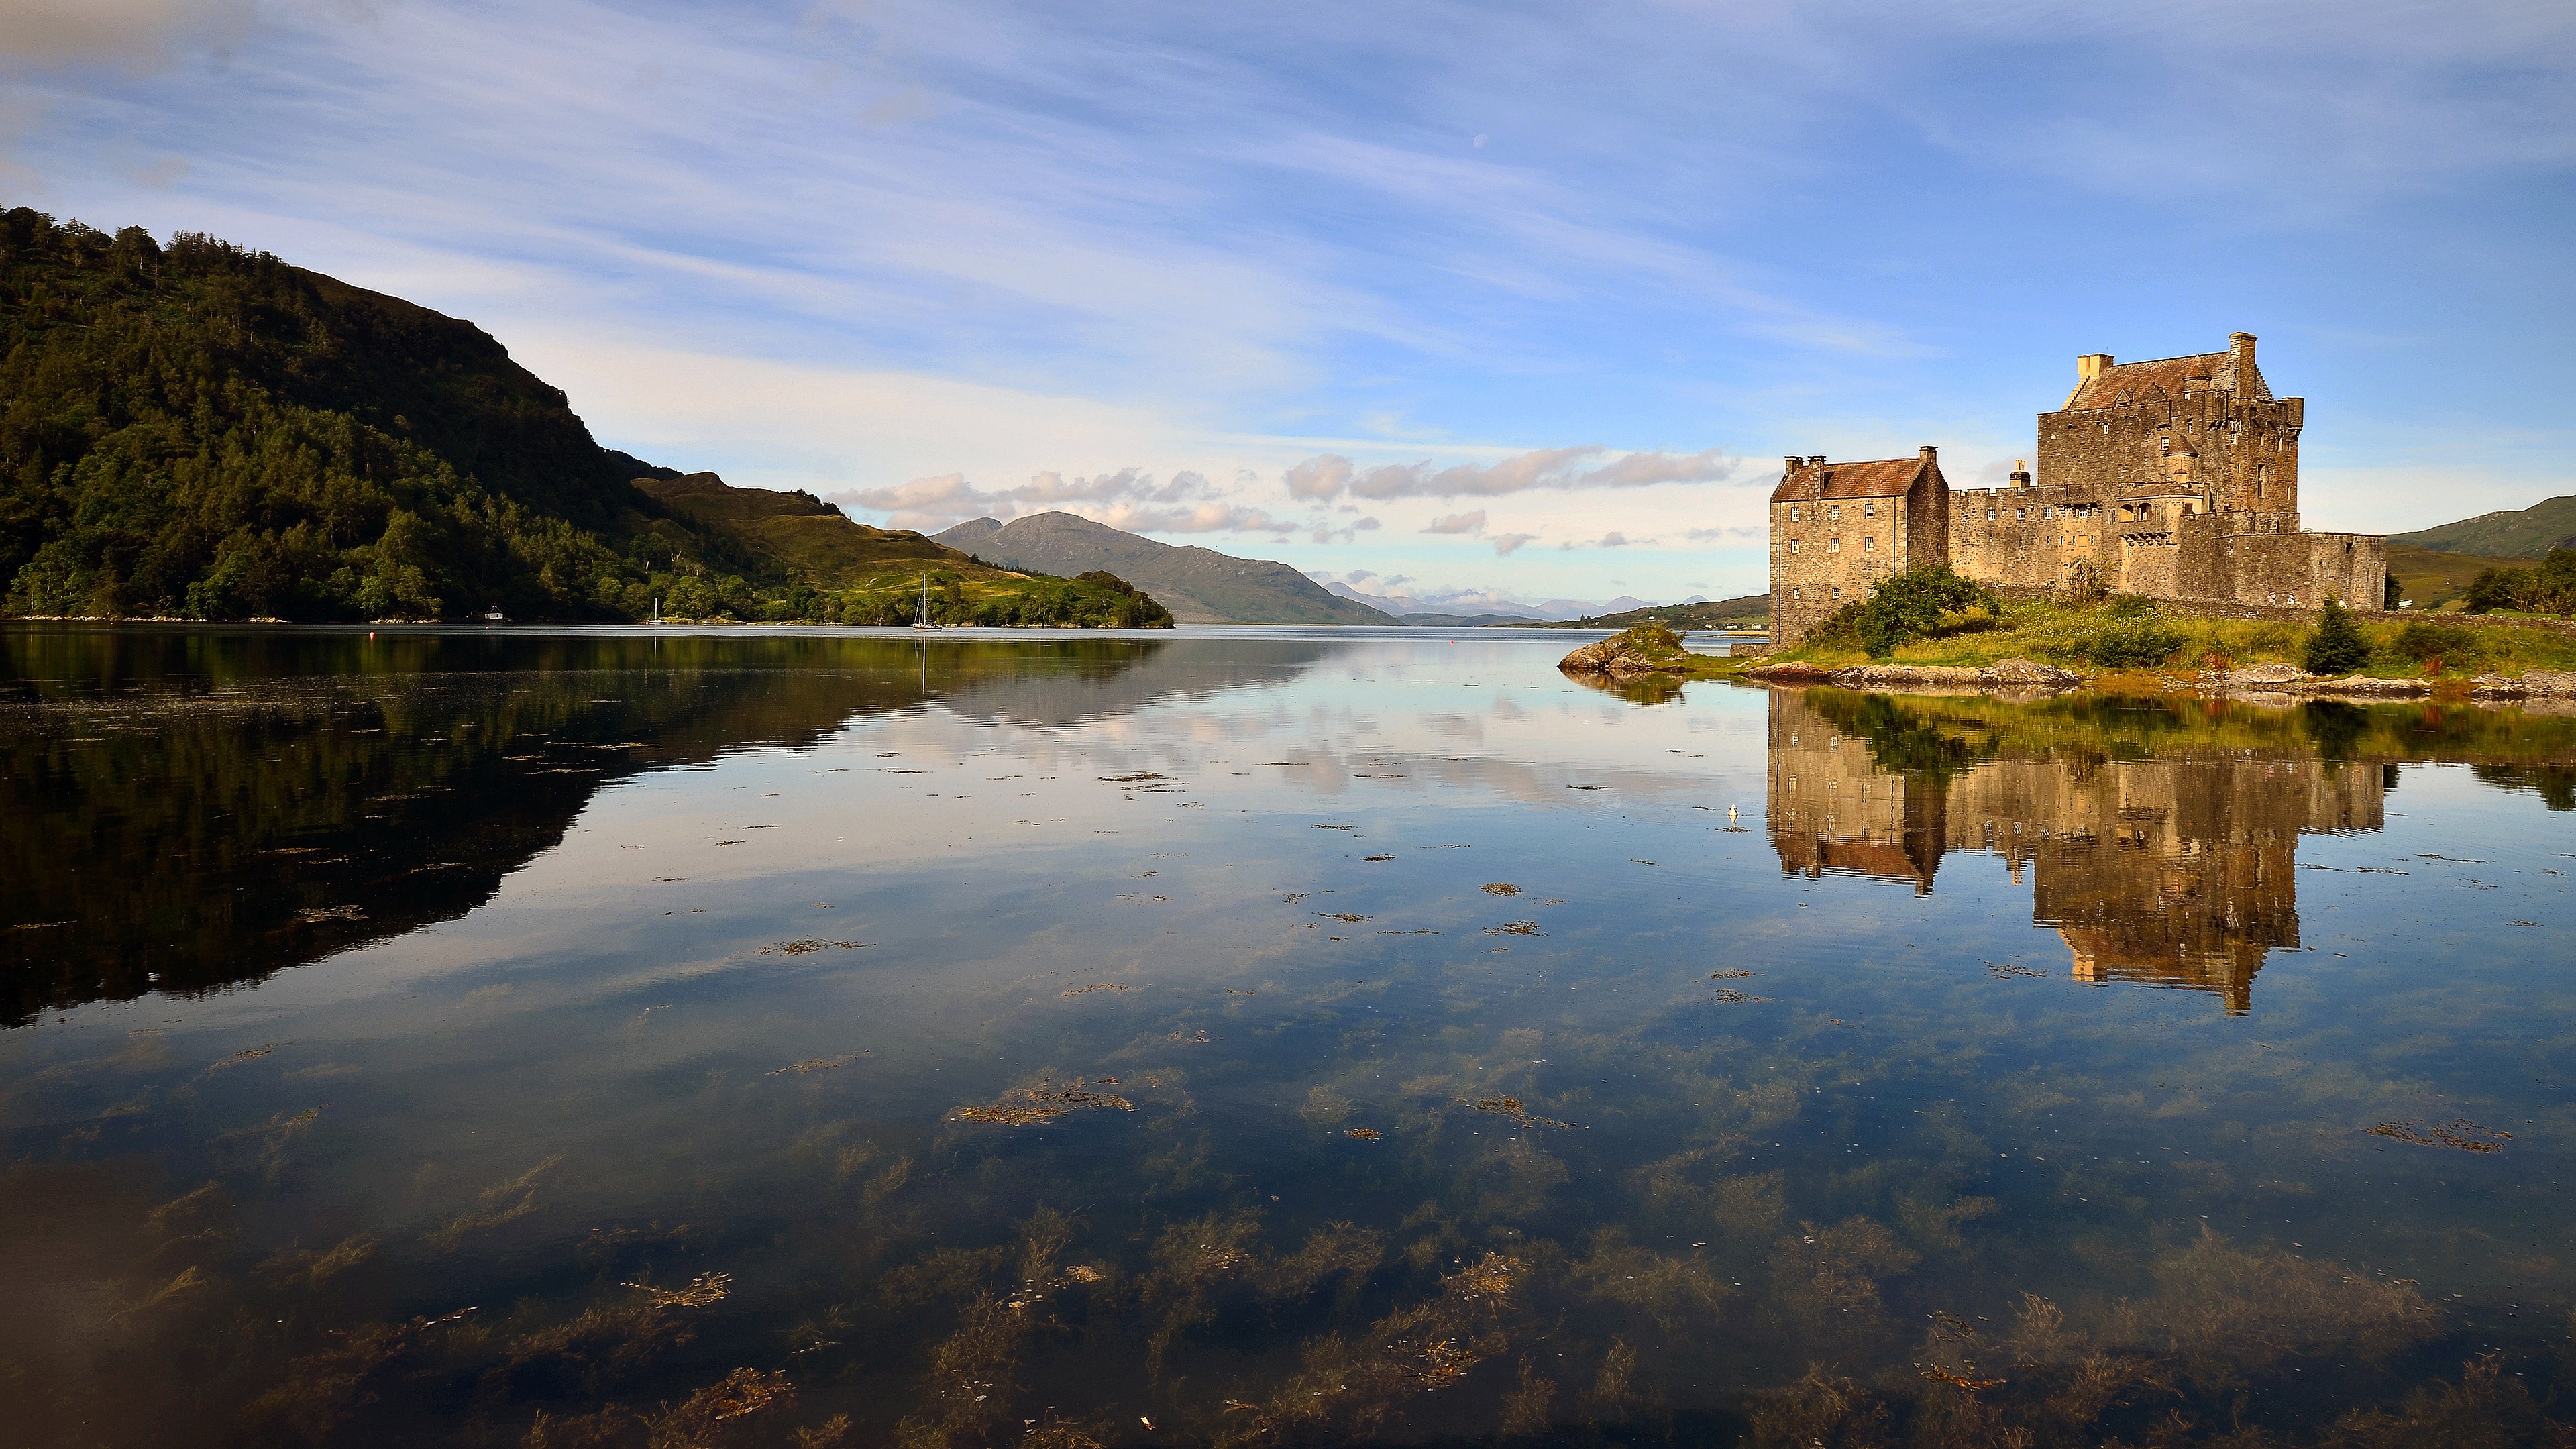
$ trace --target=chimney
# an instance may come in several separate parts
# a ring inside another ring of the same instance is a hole
[[[2031,486],[2031,476],[2028,470],[2026,460],[2016,459],[2009,477],[2010,486],[2017,488],[2027,488]]]
[[[2090,381],[2100,377],[2114,365],[2112,354],[2085,354],[2078,357],[2079,382]]]
[[[1826,462],[1826,455],[1811,455],[1809,461],[1815,466],[1821,468]]]
[[[1797,473],[1804,461],[1802,455],[1785,455],[1784,481]]]
[[[1929,444],[1919,447],[1918,454],[1921,467],[1925,469],[1937,469],[1937,449]]]
[[[2254,390],[2256,335],[2242,331],[2230,333],[2229,348],[2240,394],[2251,395]]]

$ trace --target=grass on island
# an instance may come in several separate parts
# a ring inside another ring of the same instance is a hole
[[[2100,602],[1998,601],[1942,614],[1926,635],[1898,644],[1891,653],[1874,661],[1854,632],[1823,629],[1796,648],[1757,658],[1688,656],[1682,667],[1694,677],[1727,677],[1759,664],[1798,661],[1833,669],[1872,663],[1983,668],[2009,658],[2028,658],[2068,668],[2106,685],[2121,679],[2150,690],[2170,672],[2271,663],[2306,664],[2307,647],[2318,626],[2310,621],[2220,619],[2194,612],[2188,604],[2115,596]],[[2355,616],[2365,654],[2354,672],[2374,677],[2461,683],[2481,674],[2519,675],[2531,669],[2576,670],[2576,638],[2548,626],[2467,625],[2450,618]]]

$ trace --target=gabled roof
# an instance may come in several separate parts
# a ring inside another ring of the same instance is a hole
[[[1926,466],[1920,456],[1895,459],[1854,462],[1807,462],[1792,470],[1786,470],[1770,501],[1775,503],[1905,496],[1912,488]],[[1934,464],[1935,484],[1941,483]]]
[[[2241,387],[2233,352],[2218,352],[2113,365],[2094,377],[2080,380],[2061,411],[2089,410],[2117,405],[2124,390],[2135,400],[2145,399],[2151,387],[2159,389],[2169,397],[2180,397],[2191,380],[2205,379],[2210,390],[2233,393],[2256,401],[2274,401],[2256,365],[2249,389]]]

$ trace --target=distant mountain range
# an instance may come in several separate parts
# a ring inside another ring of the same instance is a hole
[[[1555,621],[1655,607],[1647,601],[1624,595],[1607,601],[1552,598],[1532,605],[1483,593],[1439,596],[1426,600],[1404,593],[1374,595],[1363,592],[1346,583],[1336,582],[1326,586],[1333,594],[1408,620],[1423,618],[1446,625],[1462,618],[1490,618],[1505,622],[1517,620]],[[1682,602],[1689,605],[1705,601],[1696,595]]]
[[[934,543],[1016,570],[1071,576],[1095,570],[1111,572],[1151,594],[1182,623],[1337,624],[1392,625],[1399,619],[1363,602],[1335,596],[1289,565],[1272,561],[1240,559],[1197,546],[1170,546],[1061,511],[1020,517],[1006,524],[989,517],[966,521],[931,537]]]
[[[2521,510],[2493,512],[2414,532],[2389,536],[2391,544],[2408,544],[2441,553],[2479,555],[2494,558],[2543,559],[2552,548],[2576,548],[2576,494],[2551,498]]]

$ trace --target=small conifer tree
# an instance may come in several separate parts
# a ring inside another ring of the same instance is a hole
[[[2316,629],[2307,642],[2302,665],[2310,674],[2331,676],[2351,674],[2367,660],[2370,651],[2350,611],[2337,600],[2328,598]]]

